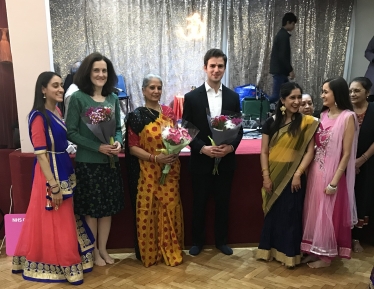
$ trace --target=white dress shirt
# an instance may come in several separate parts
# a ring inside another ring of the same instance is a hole
[[[211,117],[215,117],[221,115],[222,105],[222,83],[221,83],[218,91],[216,94],[215,90],[208,85],[206,81],[205,83],[205,86],[207,94],[210,112],[211,113]]]

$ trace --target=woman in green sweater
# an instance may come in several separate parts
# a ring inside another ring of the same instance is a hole
[[[120,119],[120,110],[118,97],[113,93],[117,78],[111,61],[99,53],[92,53],[84,59],[74,78],[74,82],[80,89],[71,96],[66,120],[68,139],[77,145],[76,162],[76,169],[77,185],[74,200],[75,213],[84,216],[99,245],[95,242],[94,259],[95,265],[102,266],[115,263],[113,259],[108,255],[106,247],[111,225],[111,216],[121,211],[124,206],[124,197],[123,186],[118,156],[122,146],[122,137]]]

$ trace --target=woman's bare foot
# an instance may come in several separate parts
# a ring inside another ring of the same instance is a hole
[[[306,257],[302,258],[301,263],[305,264],[311,262],[313,262],[319,260],[319,258],[317,256],[313,255],[307,255]]]
[[[106,265],[106,261],[100,256],[99,250],[94,250],[94,264],[97,266],[104,266]]]
[[[103,259],[105,263],[110,264],[114,264],[114,259],[110,257],[106,250],[104,251],[100,251],[100,255],[102,259]]]
[[[364,250],[359,241],[360,240],[352,240],[352,243],[353,251],[357,253],[363,252],[363,250]]]
[[[317,260],[319,261],[310,262],[312,263],[307,263],[307,265],[311,268],[320,268],[329,267],[331,263],[328,263],[322,260]]]

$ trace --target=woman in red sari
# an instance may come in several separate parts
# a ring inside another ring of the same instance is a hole
[[[54,72],[44,72],[39,75],[35,89],[35,95],[33,108],[29,115],[29,133],[36,157],[34,169],[31,196],[25,219],[13,259],[12,273],[22,273],[25,280],[44,282],[69,282],[75,285],[83,284],[83,273],[91,271],[93,266],[92,256],[93,244],[92,234],[84,222],[79,218],[75,219],[72,201],[73,192],[75,187],[75,176],[71,161],[66,149],[68,145],[65,125],[56,106],[57,102],[62,102],[63,98],[62,78]]]

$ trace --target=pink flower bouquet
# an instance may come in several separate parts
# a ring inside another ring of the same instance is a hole
[[[189,144],[195,137],[198,134],[199,130],[195,127],[186,121],[182,121],[182,125],[175,127],[169,125],[162,127],[161,132],[161,136],[165,149],[158,150],[165,154],[179,154],[181,150]],[[159,183],[164,185],[166,177],[170,170],[171,166],[172,165],[166,164],[163,169],[161,177]]]
[[[242,125],[242,119],[240,113],[227,113],[227,114],[214,117],[208,116],[208,120],[212,134],[212,137],[209,137],[213,146],[218,146],[222,144],[229,144],[235,140]],[[212,172],[213,175],[218,174],[218,166],[222,158],[215,158],[214,168]]]
[[[112,145],[114,142],[113,136],[115,135],[116,123],[114,115],[114,108],[107,106],[103,107],[99,106],[97,107],[89,107],[86,111],[82,116],[83,120],[87,126],[96,137],[104,144],[108,144]],[[115,168],[115,165],[113,156],[110,156],[109,159],[111,168]]]

